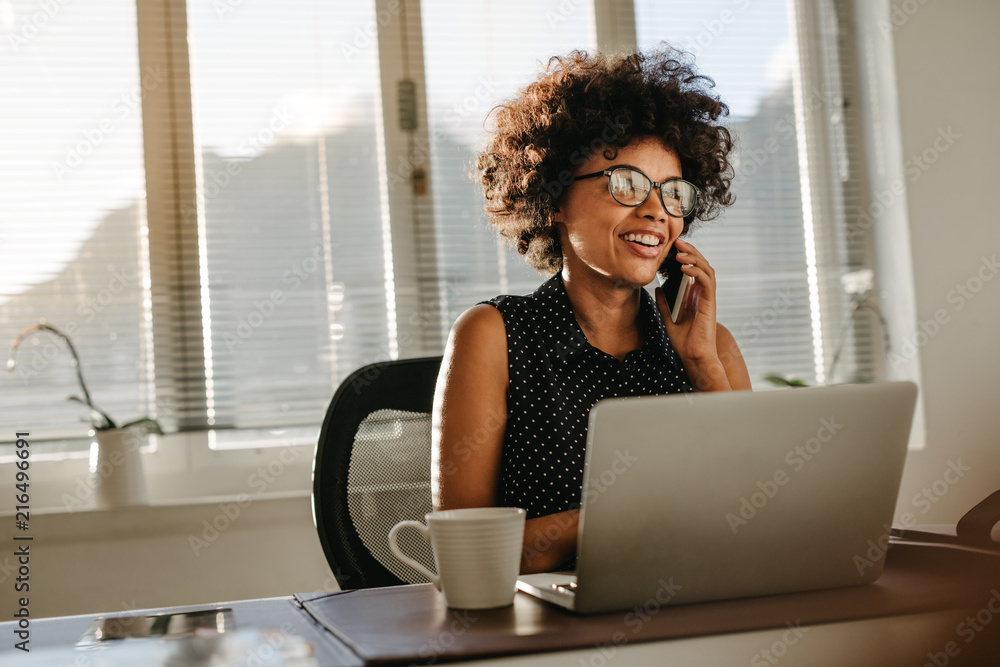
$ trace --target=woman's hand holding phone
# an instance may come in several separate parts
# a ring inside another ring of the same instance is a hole
[[[672,247],[657,274],[657,281],[662,291],[669,309],[670,319],[676,324],[679,320],[683,309],[691,307],[691,303],[685,303],[697,294],[697,290],[691,288],[692,278],[681,271],[682,264],[676,260],[678,250]]]
[[[715,271],[706,259],[692,244],[678,239],[666,260],[677,263],[679,269],[670,270],[668,266],[663,267],[668,278],[666,285],[656,289],[656,301],[672,345],[681,358],[690,379],[698,390],[730,389],[724,366],[719,358],[716,339],[716,282]],[[680,294],[680,303],[670,303],[666,297],[665,290],[671,291],[674,300]],[[668,276],[674,276],[676,288],[672,286]]]

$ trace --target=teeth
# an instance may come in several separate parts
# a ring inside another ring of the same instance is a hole
[[[633,233],[629,233],[621,236],[625,241],[636,242],[648,246],[655,247],[661,244],[658,237],[649,234],[641,235],[637,235]]]

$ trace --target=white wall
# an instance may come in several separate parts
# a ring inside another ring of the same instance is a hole
[[[124,610],[288,595],[298,592],[339,590],[325,560],[311,517],[310,500],[306,492],[261,495],[240,507],[231,498],[105,510],[82,510],[69,513],[59,510],[31,512],[31,542],[13,542],[14,522],[10,515],[0,520],[0,542],[11,547],[0,554],[0,618],[12,619],[19,596],[28,597],[31,619],[68,614],[116,612]],[[30,551],[28,593],[14,593],[18,567],[13,547],[28,544]]]
[[[33,618],[285,595],[338,588],[324,556],[312,519],[310,495],[313,446],[277,441],[278,446],[252,450],[210,451],[204,434],[178,434],[161,438],[157,450],[143,455],[151,505],[109,510],[93,510],[86,457],[58,461],[32,460],[31,467],[30,531],[21,533],[14,528],[14,466],[0,466],[0,489],[10,490],[0,498],[0,544],[14,545],[13,536],[31,534],[29,610]],[[0,618],[11,618],[19,595],[14,589],[18,566],[13,546],[0,552]]]
[[[911,168],[906,197],[909,214],[918,321],[925,322],[943,310],[945,323],[919,349],[927,432],[926,449],[909,455],[896,516],[910,510],[921,523],[953,523],[970,507],[1000,486],[1000,275],[982,260],[1000,259],[1000,170],[997,165],[1000,152],[1000,42],[995,38],[1000,19],[1000,3],[990,0],[893,0],[893,36],[897,69],[901,132],[904,160],[924,154],[937,159],[917,178]],[[935,139],[950,130],[957,136],[944,152],[935,148]],[[969,469],[959,478],[956,473],[945,474],[950,462]],[[955,291],[958,284],[980,289],[967,298]]]

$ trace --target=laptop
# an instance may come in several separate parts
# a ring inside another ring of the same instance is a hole
[[[580,614],[630,609],[653,600],[671,605],[873,583],[881,574],[904,463],[917,391],[914,383],[897,382],[751,392],[702,393],[602,400],[590,411],[576,572],[521,575],[517,588]]]

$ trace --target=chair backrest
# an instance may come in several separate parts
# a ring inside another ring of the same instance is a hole
[[[442,357],[429,357],[372,364],[359,369],[344,380],[331,400],[319,437],[314,460],[312,505],[314,521],[326,557],[342,590],[425,582],[426,578],[397,560],[388,549],[387,536],[391,527],[403,519],[421,520],[431,510],[430,475],[431,436],[430,425],[434,388]],[[433,556],[429,546],[416,531],[409,530],[399,533],[400,548],[433,571]]]

